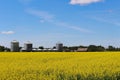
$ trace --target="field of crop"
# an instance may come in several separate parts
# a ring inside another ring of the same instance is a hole
[[[75,52],[68,53],[66,52],[62,53],[58,52],[47,52],[39,53],[34,52],[26,53],[14,53],[10,52],[8,53],[3,52],[5,53],[0,53],[0,80],[119,80],[120,78],[120,52],[83,52],[79,53]]]

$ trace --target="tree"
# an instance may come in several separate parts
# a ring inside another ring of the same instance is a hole
[[[88,48],[89,53],[90,52],[94,52],[97,51],[97,47],[94,45],[89,45]]]
[[[6,52],[10,52],[10,48],[7,48],[6,46],[5,50]]]
[[[108,46],[108,49],[106,50],[111,51],[115,51],[115,47],[111,46]]]
[[[97,46],[97,51],[105,51],[105,48],[102,46]]]
[[[73,51],[78,49],[78,46],[71,46],[73,47],[69,47],[68,49]]]
[[[4,46],[0,46],[0,52],[1,52],[5,51],[5,47]]]
[[[88,51],[92,52],[101,51],[105,51],[105,48],[102,46],[101,46],[92,45],[88,46]]]
[[[56,49],[56,46],[54,46],[53,49]]]
[[[42,46],[40,46],[39,49],[44,49],[44,47]]]

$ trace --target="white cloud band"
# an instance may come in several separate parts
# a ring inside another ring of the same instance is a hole
[[[14,34],[16,32],[12,31],[3,31],[1,32],[0,33],[1,34],[5,34],[9,35],[10,34]]]
[[[85,5],[98,2],[103,1],[104,0],[71,0],[70,3],[70,4],[74,5],[78,4],[83,5]]]

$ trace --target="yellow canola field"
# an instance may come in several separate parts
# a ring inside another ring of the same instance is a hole
[[[17,53],[9,52],[1,52],[0,55],[0,80],[119,80],[120,78],[120,52],[27,52],[21,52]]]

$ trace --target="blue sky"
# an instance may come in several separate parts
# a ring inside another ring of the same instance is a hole
[[[43,46],[47,47],[51,47],[55,45],[57,42],[61,42],[65,44],[64,45],[68,46],[81,45],[85,45],[85,46],[93,44],[106,46],[111,45],[118,47],[120,47],[120,14],[120,8],[119,10],[120,4],[119,6],[120,2],[119,0],[0,0],[0,44],[9,47],[12,40],[17,40],[19,41],[21,46],[23,46],[23,43],[27,41],[32,41],[30,42],[34,43],[34,47]]]

